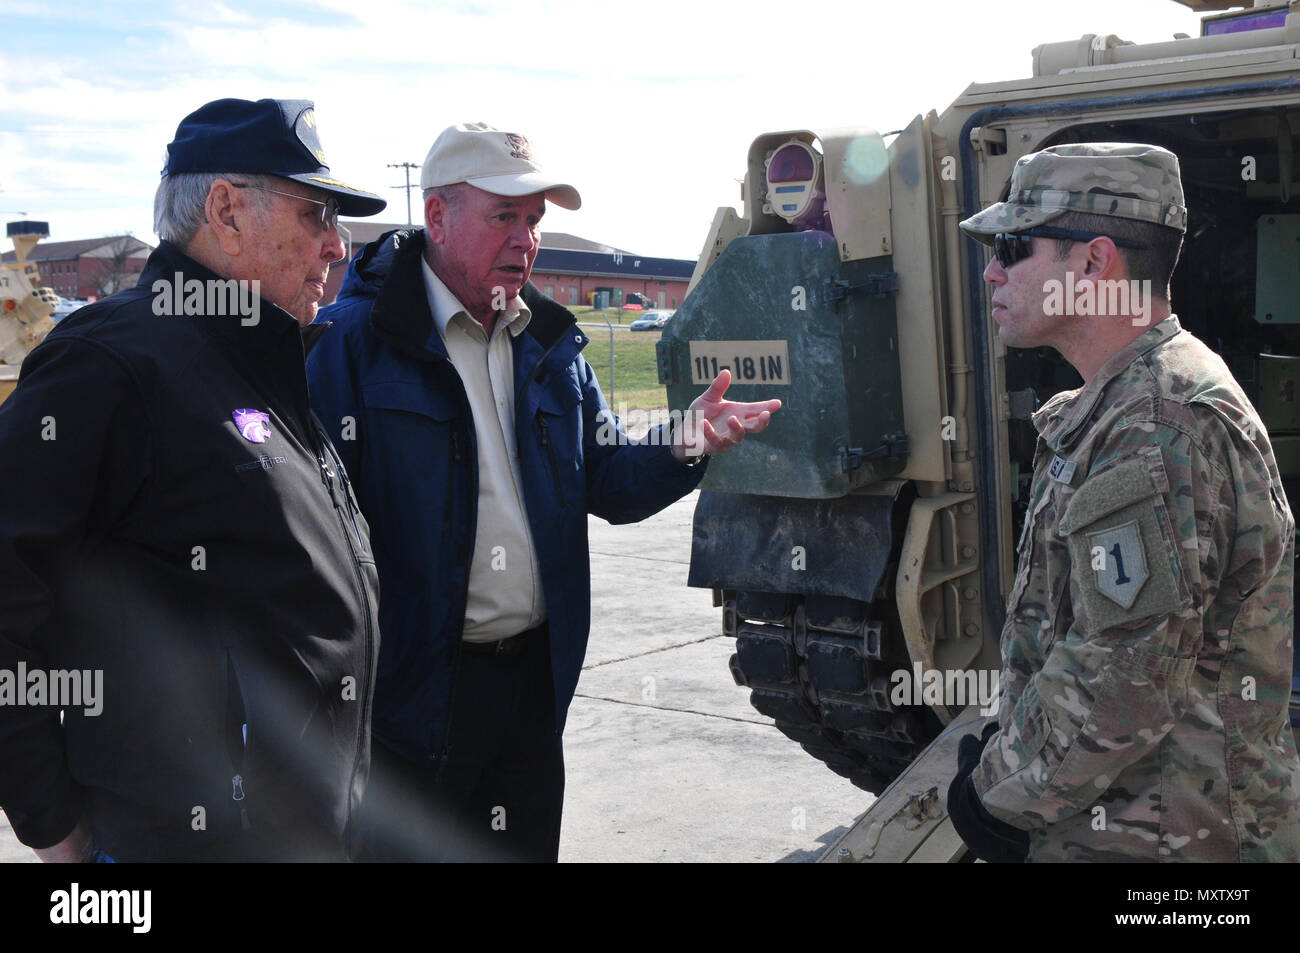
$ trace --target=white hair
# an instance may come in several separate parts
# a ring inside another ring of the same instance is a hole
[[[448,185],[431,187],[422,191],[422,198],[426,203],[430,196],[436,195],[443,199],[448,207],[454,207],[458,205],[465,193],[465,187],[469,183],[456,183]]]
[[[198,230],[206,221],[206,201],[213,183],[222,178],[273,188],[276,176],[239,173],[196,172],[163,175],[156,193],[154,203],[154,228],[159,237],[183,248],[191,242]],[[264,205],[268,193],[252,190],[257,203]]]

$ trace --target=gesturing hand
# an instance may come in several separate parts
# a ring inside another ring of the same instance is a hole
[[[779,398],[753,402],[735,402],[723,398],[731,382],[730,369],[723,369],[705,391],[690,404],[678,439],[674,443],[672,450],[674,457],[682,462],[724,452],[742,441],[747,434],[761,432],[768,425],[772,413],[782,407]]]

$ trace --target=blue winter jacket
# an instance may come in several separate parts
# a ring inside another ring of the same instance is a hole
[[[413,761],[435,761],[442,753],[458,661],[477,517],[478,479],[475,429],[467,396],[431,315],[421,267],[425,235],[418,229],[390,232],[367,246],[351,264],[336,303],[322,310],[317,322],[334,324],[312,350],[307,368],[313,405],[343,460],[362,510],[369,521],[380,581],[380,654],[374,701],[373,736]],[[604,396],[581,350],[588,341],[572,314],[529,284],[522,295],[533,315],[525,331],[513,340],[517,438],[525,505],[541,574],[549,623],[557,727],[562,730],[584,657],[591,620],[587,513],[617,524],[645,519],[697,486],[707,464],[689,468],[674,459],[668,446],[611,440]]]

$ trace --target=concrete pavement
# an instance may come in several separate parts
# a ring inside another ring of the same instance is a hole
[[[811,861],[868,807],[873,799],[810,757],[749,705],[748,690],[735,686],[727,666],[735,641],[721,636],[721,610],[713,607],[710,592],[686,587],[695,493],[638,525],[612,526],[594,517],[589,520],[593,593],[593,625],[587,660],[566,730],[567,789],[561,861]]]

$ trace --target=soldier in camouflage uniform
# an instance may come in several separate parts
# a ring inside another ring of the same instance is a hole
[[[1168,282],[1187,223],[1177,158],[1162,148],[1127,143],[1056,146],[1018,160],[1006,199],[961,223],[963,230],[997,251],[985,272],[1002,338],[1009,346],[1054,346],[1081,372],[1085,386],[1055,395],[1032,418],[1039,433],[1030,501],[1003,635],[998,730],[963,741],[963,766],[949,795],[954,824],[972,846],[988,834],[1010,844],[1027,832],[1029,861],[1300,861],[1300,765],[1287,713],[1291,671],[1294,525],[1264,426],[1223,362],[1169,313]],[[1141,273],[1137,245],[1170,249],[1164,272]],[[1142,302],[1113,290],[1139,290],[1130,279],[1151,279]],[[1084,307],[1086,283],[1094,283],[1094,301]],[[1082,305],[1060,314],[1062,300]]]

